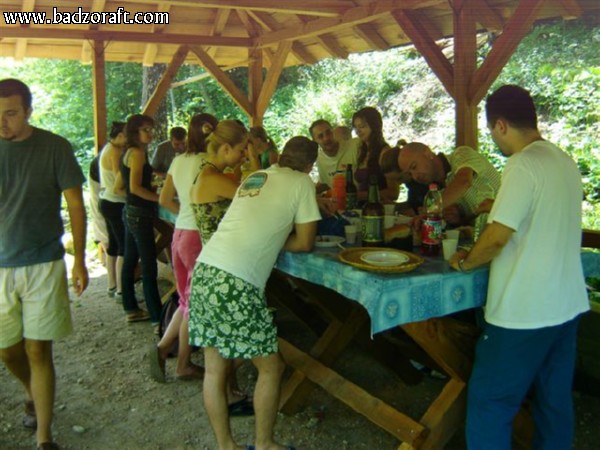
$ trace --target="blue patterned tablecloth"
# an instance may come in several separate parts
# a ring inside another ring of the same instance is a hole
[[[468,273],[462,273],[452,270],[442,258],[426,258],[425,263],[412,272],[400,274],[382,274],[364,271],[338,261],[337,256],[339,249],[316,249],[310,253],[298,253],[282,252],[277,260],[276,268],[288,274],[331,289],[350,299],[357,301],[367,310],[371,320],[371,333],[378,333],[402,324],[443,316],[463,310],[484,305],[486,297],[489,271],[487,266]],[[582,253],[582,260],[586,276],[600,276],[600,253]]]

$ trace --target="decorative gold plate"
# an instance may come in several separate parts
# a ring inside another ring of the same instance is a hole
[[[356,248],[349,248],[342,251],[337,255],[341,262],[351,265],[359,269],[376,272],[385,273],[400,273],[412,271],[424,262],[424,259],[416,254],[391,248],[369,247],[360,247]],[[365,254],[372,253],[381,253],[383,252],[391,254],[396,253],[403,255],[408,258],[408,261],[397,265],[376,265],[367,263],[363,258]]]

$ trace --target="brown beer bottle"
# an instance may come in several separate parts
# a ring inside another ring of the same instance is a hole
[[[348,164],[346,168],[346,185],[345,189],[346,195],[346,209],[349,210],[355,209],[357,206],[357,189],[354,183],[354,179],[353,175],[352,164]]]
[[[370,176],[369,183],[368,200],[362,210],[362,245],[376,247],[383,246],[384,238],[384,209],[383,205],[379,200],[379,195],[378,180],[376,176]]]

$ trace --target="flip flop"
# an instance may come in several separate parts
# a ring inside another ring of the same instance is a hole
[[[148,353],[149,357],[150,374],[152,379],[160,383],[165,383],[165,361],[160,355],[160,350],[154,343]]]
[[[252,402],[245,398],[243,399],[228,405],[228,412],[231,417],[239,417],[250,416],[254,415],[254,410]]]

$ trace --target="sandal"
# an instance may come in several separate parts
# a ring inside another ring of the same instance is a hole
[[[252,401],[246,397],[241,400],[235,402],[228,405],[228,412],[231,417],[239,417],[250,416],[254,415],[254,410]]]
[[[37,429],[37,421],[34,403],[32,400],[27,400],[24,405],[24,415],[22,421],[23,426],[26,428]]]
[[[127,322],[130,323],[144,321],[146,321],[150,319],[150,317],[147,311],[140,309],[136,310],[138,311],[131,312],[127,314]]]

